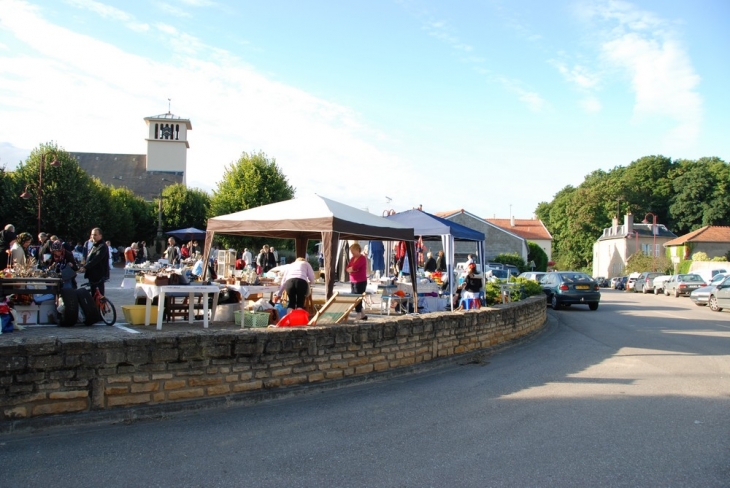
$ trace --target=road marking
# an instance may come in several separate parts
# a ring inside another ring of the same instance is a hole
[[[118,328],[127,332],[132,333],[138,334],[141,333],[141,332],[124,326],[120,324],[114,324],[114,327]]]

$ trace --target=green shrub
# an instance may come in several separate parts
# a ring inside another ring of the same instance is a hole
[[[535,265],[534,271],[540,271],[544,272],[547,270],[548,260],[547,254],[545,252],[539,245],[534,242],[528,241],[528,264],[531,260]],[[532,269],[527,269],[525,271],[532,271]],[[526,265],[527,268],[530,267]]]
[[[542,287],[538,282],[524,278],[514,278],[508,282],[514,285],[510,290],[510,302],[517,301],[533,296],[543,294]],[[485,297],[487,306],[502,302],[501,295],[501,286],[509,281],[507,280],[498,280],[494,282],[487,282],[485,289]]]
[[[685,260],[680,263],[678,267],[678,274],[684,274],[689,273],[689,270],[693,261],[691,260]]]
[[[692,253],[691,260],[694,261],[699,261],[703,262],[708,261],[710,260],[708,255],[704,252],[700,251],[693,254]]]
[[[723,262],[727,261],[726,256],[716,256],[712,258],[711,261],[716,262]]]
[[[516,266],[520,272],[526,271],[526,264],[524,260],[516,253],[503,253],[495,257],[492,261],[498,263],[504,264],[508,264]]]

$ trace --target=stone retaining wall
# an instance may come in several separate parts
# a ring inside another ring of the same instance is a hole
[[[150,405],[318,383],[393,369],[486,348],[525,335],[542,327],[546,320],[545,298],[541,296],[502,306],[474,311],[395,317],[390,321],[307,328],[211,331],[203,330],[181,334],[173,332],[114,340],[58,339],[27,339],[11,344],[0,343],[0,406],[3,421],[57,414],[112,409],[138,405]]]

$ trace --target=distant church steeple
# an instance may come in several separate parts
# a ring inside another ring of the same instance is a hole
[[[175,116],[170,111],[170,99],[168,99],[168,113],[143,118],[148,126],[146,167],[147,171],[164,172],[179,172],[183,174],[183,184],[185,183],[187,150],[189,146],[186,132],[193,129],[190,120]]]

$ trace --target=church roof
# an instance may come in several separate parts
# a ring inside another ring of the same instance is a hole
[[[79,166],[91,176],[97,178],[104,184],[119,188],[126,187],[136,195],[150,201],[159,196],[162,189],[172,184],[183,183],[183,172],[146,171],[146,155],[71,152],[70,155],[78,162]]]

